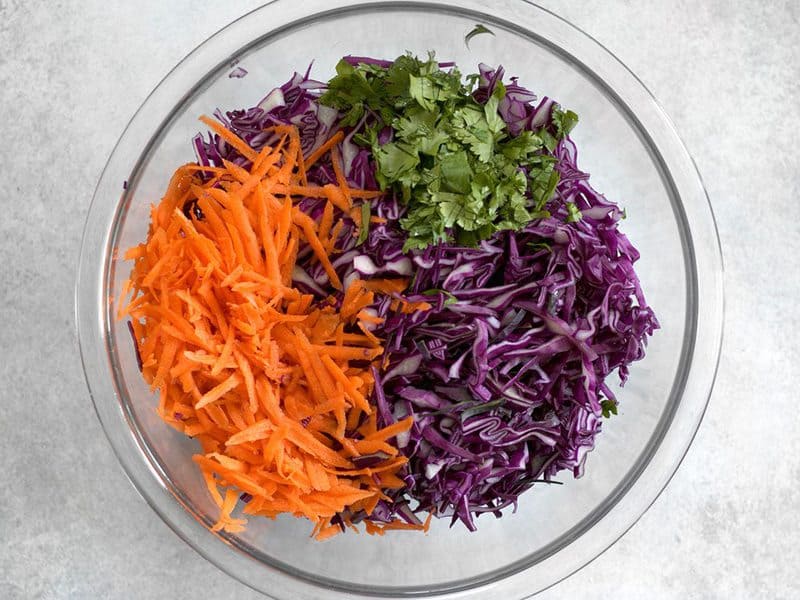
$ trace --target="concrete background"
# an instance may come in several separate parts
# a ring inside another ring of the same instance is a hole
[[[93,190],[110,150],[131,115],[162,76],[181,58],[216,29],[260,4],[257,0],[209,3],[202,8],[195,0],[121,2],[0,0],[0,409],[0,462],[5,481],[0,490],[0,599],[43,598],[261,598],[208,564],[173,534],[127,484],[95,417],[81,373],[73,327],[73,286],[81,229]],[[800,115],[800,3],[717,0],[579,2],[547,0],[542,4],[583,28],[617,54],[661,100],[696,159],[715,207],[726,261],[727,317],[723,355],[716,389],[700,433],[672,484],[639,523],[598,561],[539,597],[549,600],[572,597],[595,599],[800,598],[800,459],[798,455],[798,318],[800,231],[796,200],[800,195],[797,125]]]

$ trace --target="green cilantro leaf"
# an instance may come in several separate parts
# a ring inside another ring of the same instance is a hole
[[[539,168],[533,175],[530,184],[531,190],[535,205],[536,210],[542,210],[549,200],[553,193],[560,179],[560,175],[558,171],[554,169],[555,159],[546,161],[540,161]]]
[[[464,38],[465,44],[467,48],[469,48],[469,44],[472,39],[478,35],[485,34],[495,35],[494,32],[489,29],[485,26],[481,24],[476,24],[474,28],[469,32],[468,32]]]
[[[361,225],[357,241],[357,245],[361,245],[367,240],[369,232],[371,215],[371,202],[367,200],[361,204]]]
[[[530,243],[528,244],[531,249],[535,251],[541,251],[552,252],[552,249],[549,243],[543,242],[539,242],[535,243]]]
[[[575,204],[571,202],[567,202],[566,206],[568,213],[566,221],[569,223],[581,221],[582,217],[582,213]]]
[[[498,110],[500,100],[497,95],[493,95],[488,100],[484,106],[484,114],[486,119],[486,123],[489,131],[494,134],[498,134],[506,128],[506,124],[500,115]]]
[[[390,142],[378,147],[374,154],[378,164],[379,170],[379,174],[388,181],[396,180],[416,168],[419,163],[419,157],[414,147],[402,142]]]
[[[490,411],[501,406],[503,403],[503,399],[501,398],[487,402],[483,402],[470,407],[464,410],[460,415],[462,423],[470,418]]]
[[[422,108],[427,111],[433,111],[435,107],[435,103],[438,98],[438,92],[432,80],[426,77],[418,77],[409,74],[409,93],[412,98],[417,101]]]
[[[559,107],[555,107],[552,112],[552,120],[557,132],[557,138],[561,139],[568,135],[574,128],[577,124],[579,119],[577,114],[570,110],[563,110]]]
[[[442,294],[447,297],[444,302],[444,306],[448,306],[458,302],[458,298],[456,296],[444,289],[432,288],[433,289],[426,290],[422,292],[422,295],[429,296],[436,296]]]
[[[441,189],[450,192],[462,194],[468,194],[471,190],[471,181],[473,176],[473,172],[470,166],[467,154],[463,149],[440,157],[439,162],[439,167],[441,175]]]
[[[606,399],[601,402],[602,417],[606,418],[610,418],[611,414],[616,415],[618,414],[617,403],[612,400]]]

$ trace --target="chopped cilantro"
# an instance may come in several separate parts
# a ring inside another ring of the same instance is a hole
[[[468,33],[466,35],[464,39],[466,47],[469,48],[469,43],[475,36],[483,34],[489,34],[493,36],[495,35],[494,32],[489,29],[485,26],[481,24],[476,24],[474,28]]]
[[[582,213],[575,204],[571,202],[567,202],[566,206],[568,214],[566,221],[569,222],[576,222],[582,220]]]
[[[568,135],[577,124],[578,122],[578,115],[569,109],[565,111],[557,107],[552,112],[552,120],[556,128],[558,140]]]
[[[537,251],[541,251],[552,252],[552,249],[549,243],[543,242],[539,242],[535,243],[529,243],[528,245],[532,250]]]
[[[482,403],[469,407],[460,414],[462,423],[468,419],[473,417],[490,411],[501,406],[503,403],[503,399],[502,398]]]
[[[423,291],[421,295],[430,296],[435,296],[441,294],[447,296],[444,302],[444,306],[448,306],[457,302],[458,302],[458,298],[454,295],[446,290],[440,289],[428,289],[430,290]]]
[[[364,64],[353,66],[343,60],[337,65],[336,73],[319,102],[339,110],[343,114],[342,126],[355,126],[367,114],[366,125],[352,137],[354,142],[371,150],[377,166],[376,178],[382,189],[393,188],[408,208],[399,224],[409,234],[403,250],[422,249],[433,243],[450,241],[473,246],[500,230],[521,228],[532,219],[550,216],[545,207],[551,200],[559,180],[553,149],[578,121],[574,112],[553,108],[551,124],[536,131],[525,131],[513,137],[499,111],[506,89],[499,81],[491,96],[482,104],[472,96],[480,79],[478,75],[467,76],[465,84],[458,69],[442,70],[431,53],[425,61],[408,54],[396,59],[388,68]],[[388,127],[393,131],[391,140],[381,145],[378,134]],[[476,28],[468,37],[487,32]]]
[[[617,409],[617,403],[612,400],[606,399],[601,401],[601,406],[602,414],[604,418],[610,418],[611,414],[616,415],[618,414]]]
[[[368,239],[371,214],[371,205],[370,201],[366,200],[361,205],[361,225],[357,242],[358,246],[362,244]]]

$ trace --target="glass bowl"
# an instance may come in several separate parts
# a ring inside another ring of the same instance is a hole
[[[172,529],[207,559],[245,584],[277,599],[440,597],[468,599],[528,597],[581,568],[619,538],[648,508],[676,470],[699,425],[713,384],[720,347],[723,315],[722,260],[712,213],[695,166],[664,113],[639,80],[600,44],[550,12],[521,0],[499,0],[489,5],[481,0],[391,1],[331,0],[279,1],[263,6],[223,29],[196,49],[165,78],[133,117],[111,156],[97,188],[85,228],[77,287],[77,321],[84,369],[96,410],[113,448],[134,486]],[[433,49],[442,60],[454,60],[466,71],[480,63],[501,64],[534,92],[554,97],[582,117],[574,133],[582,168],[591,172],[594,186],[628,210],[623,229],[642,253],[637,272],[663,327],[651,340],[646,359],[634,365],[628,385],[620,393],[620,415],[608,420],[580,480],[563,475],[564,486],[537,486],[522,497],[518,510],[499,519],[483,517],[476,533],[438,521],[427,536],[406,532],[380,537],[346,534],[322,544],[309,539],[309,523],[289,517],[275,521],[252,519],[242,534],[211,533],[217,512],[191,459],[196,443],[165,425],[155,413],[155,400],[140,377],[126,324],[114,320],[115,305],[130,266],[120,260],[121,252],[145,238],[150,204],[158,201],[175,166],[194,159],[190,138],[202,128],[196,117],[214,110],[254,106],[268,90],[313,61],[316,78],[328,78],[338,58],[348,53],[392,58],[408,50],[421,55]],[[495,34],[476,36],[467,48],[464,37],[478,22],[488,26]],[[250,73],[242,79],[227,76],[236,61]]]

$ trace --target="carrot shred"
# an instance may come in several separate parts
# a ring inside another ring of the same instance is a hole
[[[382,193],[349,188],[342,169],[339,131],[304,159],[297,129],[293,126],[273,127],[278,142],[257,152],[220,123],[203,116],[203,123],[250,162],[248,167],[225,161],[222,166],[183,165],[175,172],[160,203],[152,208],[148,240],[124,254],[133,264],[131,275],[123,286],[117,318],[130,318],[145,381],[159,394],[158,413],[171,426],[195,438],[202,450],[193,458],[220,513],[211,530],[235,533],[244,529],[245,520],[234,515],[241,491],[253,496],[241,513],[274,518],[285,512],[311,520],[315,539],[325,539],[354,524],[344,517],[341,525],[331,519],[351,509],[369,513],[397,486],[407,461],[390,442],[411,425],[410,418],[380,429],[370,398],[374,384],[368,365],[382,358],[383,344],[365,326],[378,319],[367,310],[378,294],[395,294],[405,288],[406,280],[355,280],[343,286],[331,258],[353,199],[375,198]],[[294,287],[291,277],[301,248],[310,247],[334,287],[343,291],[341,307],[314,305],[314,297]],[[306,172],[329,152],[337,182],[320,187],[307,185]],[[299,209],[300,200],[309,197],[326,200],[318,222]],[[380,449],[388,458],[367,469],[356,469],[352,459]],[[407,527],[366,523],[368,532]],[[182,212],[187,203],[196,203],[202,215]]]
[[[413,417],[408,417],[404,419],[386,427],[379,431],[369,435],[365,436],[365,440],[387,440],[409,430],[413,424]]]
[[[408,284],[408,280],[400,278],[398,279],[372,279],[363,281],[362,285],[367,290],[375,292],[380,292],[389,295],[404,292]]]
[[[323,186],[315,186],[287,185],[277,184],[272,189],[273,193],[295,196],[300,196],[308,198],[326,198],[327,196]],[[354,199],[374,199],[383,196],[386,192],[358,189],[349,189],[350,197]]]
[[[221,123],[204,115],[198,119],[209,127],[226,142],[251,161],[255,160],[258,153],[254,150],[245,142]]]
[[[348,206],[352,206],[352,199],[348,185],[343,170],[342,156],[338,149],[338,146],[334,146],[331,150],[331,161],[338,187],[340,191],[345,198]]]
[[[349,213],[352,207],[352,203],[348,195],[344,193],[342,189],[332,184],[327,184],[322,188],[329,202],[345,213]]]
[[[371,408],[365,397],[357,390],[353,383],[331,357],[329,354],[322,354],[320,357],[322,362],[328,371],[334,378],[339,383],[350,398],[354,406],[358,406],[364,413],[371,414]]]
[[[304,162],[306,169],[313,165],[333,147],[344,139],[344,133],[340,130],[323,143],[306,158]]]
[[[320,222],[318,234],[325,247],[326,252],[329,253],[332,251],[332,247],[327,245],[327,244],[332,236],[330,236],[331,229],[333,222],[333,204],[330,202],[326,202],[321,220]]]
[[[308,243],[320,261],[324,269],[330,280],[332,286],[336,289],[342,289],[342,284],[322,244],[313,227],[309,222],[310,218],[301,220],[301,228],[306,237]]]

